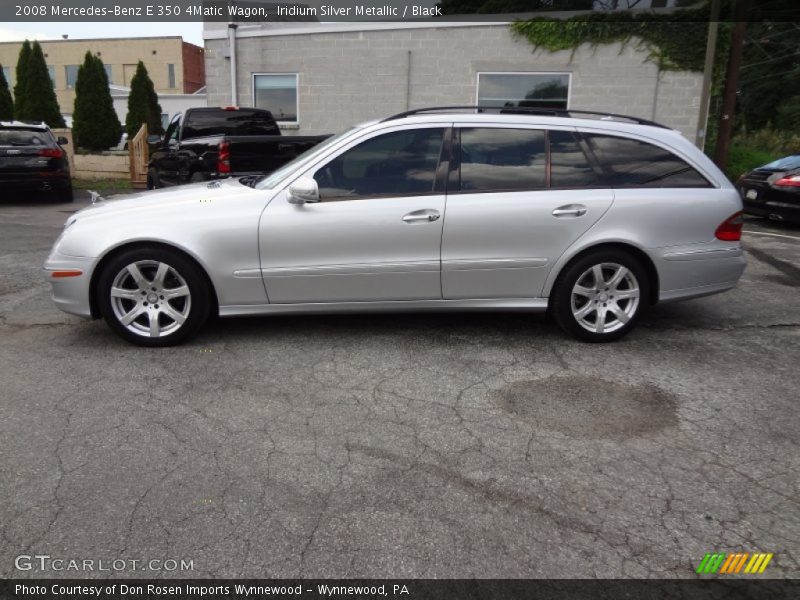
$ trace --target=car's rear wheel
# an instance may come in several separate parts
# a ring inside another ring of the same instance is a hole
[[[181,343],[196,333],[208,318],[210,306],[210,291],[204,275],[192,261],[180,253],[168,249],[157,248],[153,249],[134,249],[121,253],[106,264],[100,276],[98,287],[98,303],[104,318],[111,328],[123,338],[135,344],[147,346],[166,346]]]
[[[64,189],[58,191],[56,196],[59,201],[66,203],[70,203],[74,201],[74,194],[73,189],[71,184]]]
[[[147,174],[147,178],[146,185],[148,190],[157,189],[160,185],[160,184],[157,172],[153,169],[149,169]]]
[[[588,255],[574,262],[559,278],[551,299],[551,311],[558,325],[566,332],[578,339],[590,342],[606,342],[621,338],[635,326],[646,306],[650,288],[646,271],[634,257],[622,251],[608,250]]]

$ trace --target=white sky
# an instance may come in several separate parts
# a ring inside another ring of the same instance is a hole
[[[0,23],[0,41],[21,41],[27,38],[33,40],[61,39],[62,35],[67,34],[72,39],[96,38],[135,37],[168,36],[182,36],[184,40],[202,47],[203,43],[202,34],[203,22],[150,22],[146,23],[124,22],[93,22],[89,23],[67,22],[20,22],[18,23]]]

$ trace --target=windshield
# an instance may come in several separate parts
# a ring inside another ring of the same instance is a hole
[[[317,145],[312,147],[291,161],[269,175],[254,184],[255,189],[272,189],[278,186],[281,182],[319,154],[338,142],[340,140],[361,129],[356,127],[329,138]]]
[[[793,155],[776,160],[765,165],[761,168],[767,169],[786,170],[790,170],[800,168],[800,155]]]

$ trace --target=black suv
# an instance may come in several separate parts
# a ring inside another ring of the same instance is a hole
[[[69,165],[66,153],[61,146],[68,142],[64,137],[56,138],[47,125],[13,121],[0,123],[0,187],[5,191],[4,196],[8,198],[21,197],[23,192],[46,192],[63,202],[72,202],[73,196]]]

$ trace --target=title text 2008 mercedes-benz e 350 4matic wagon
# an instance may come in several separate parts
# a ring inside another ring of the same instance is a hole
[[[58,308],[80,316],[103,317],[115,332],[131,342],[155,347],[181,342],[196,332],[213,312],[223,316],[299,313],[500,309],[550,312],[562,329],[583,341],[609,341],[630,332],[648,305],[721,292],[735,286],[746,265],[741,246],[741,200],[735,188],[710,160],[676,131],[634,118],[560,111],[551,114],[487,112],[472,107],[468,112],[454,108],[421,109],[361,125],[321,143],[270,175],[190,185],[97,203],[70,217],[44,266]]]

